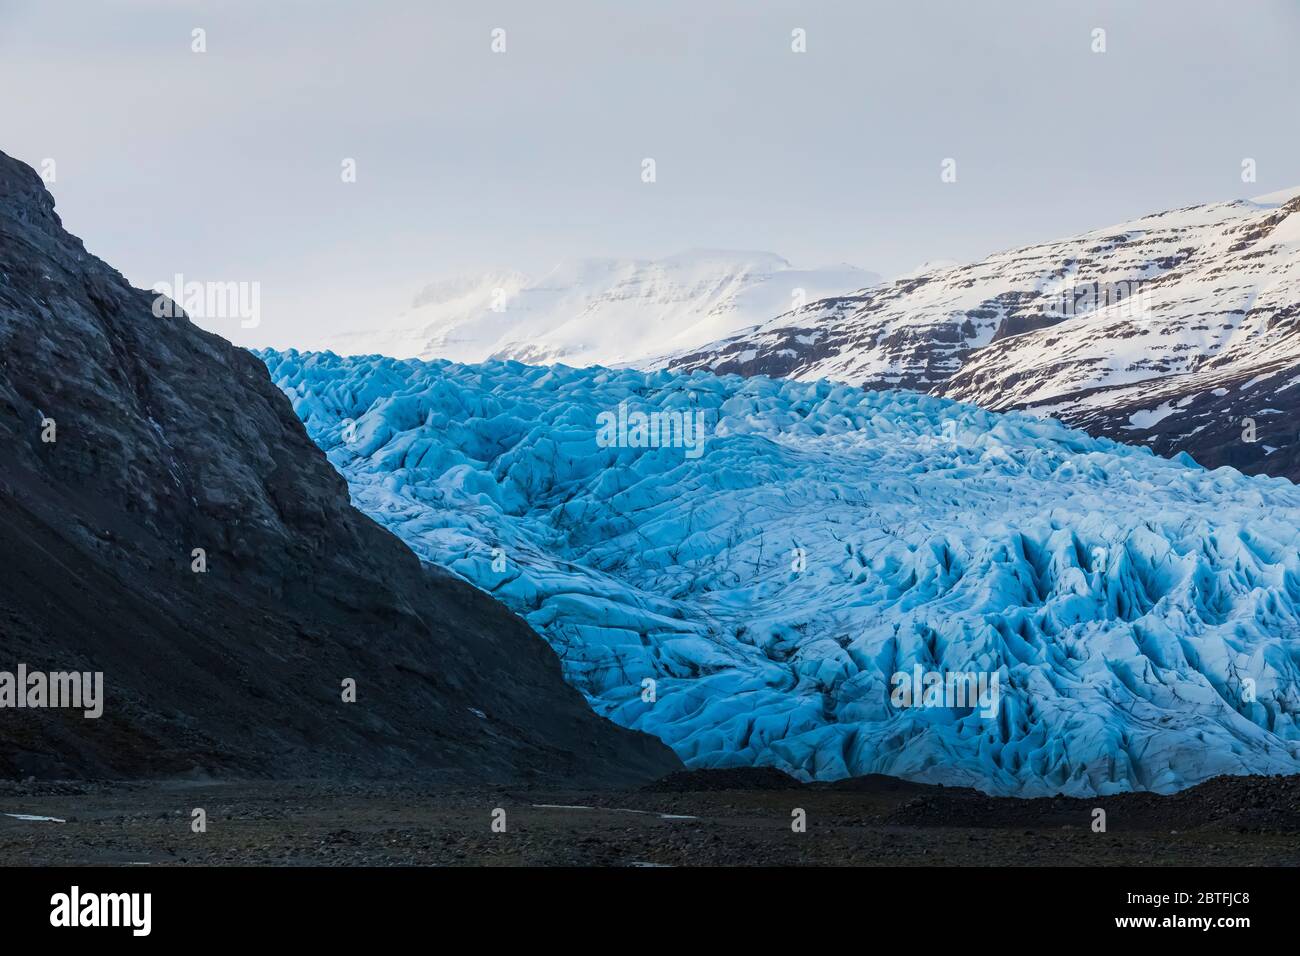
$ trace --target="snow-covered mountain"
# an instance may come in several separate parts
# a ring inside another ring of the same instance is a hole
[[[856,291],[881,281],[878,275],[847,265],[816,269],[797,269],[778,256],[762,252],[699,250],[657,260],[583,259],[564,262],[537,279],[510,270],[431,283],[416,296],[409,311],[389,325],[337,335],[326,344],[341,354],[381,354],[396,357],[445,358],[466,363],[504,357],[536,363],[562,362],[569,365],[620,364],[644,361],[698,346],[815,299]]]
[[[1300,489],[1286,480],[1204,470],[1187,459],[1169,460],[1025,414],[1004,415],[917,393],[711,374],[363,359],[267,351],[260,354],[313,437],[348,480],[355,503],[430,561],[451,569],[522,614],[556,648],[568,677],[602,714],[661,737],[692,767],[773,764],[805,779],[876,772],[1022,795],[1178,789],[1220,773],[1300,773]],[[924,687],[962,675],[986,681],[984,698],[898,696],[913,674]],[[648,444],[650,421],[677,425]]]
[[[876,388],[898,386],[944,394],[994,409],[1031,409],[1124,441],[1146,444],[1165,456],[1185,450],[1203,463],[1300,478],[1300,448],[1293,423],[1300,401],[1300,234],[1300,188],[1248,201],[1223,202],[1161,213],[1056,242],[1010,250],[970,265],[923,272],[850,296],[835,297],[788,312],[757,327],[669,360],[670,368],[833,379]]]

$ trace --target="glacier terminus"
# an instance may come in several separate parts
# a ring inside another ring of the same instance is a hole
[[[1018,796],[1178,790],[1219,774],[1300,773],[1300,530],[1300,490],[1284,479],[1205,469],[1186,455],[1168,459],[1024,413],[1001,414],[918,392],[712,373],[415,360],[259,351],[312,437],[346,478],[356,505],[402,538],[423,559],[449,569],[520,613],[559,653],[568,679],[601,715],[660,737],[692,768],[772,765],[807,781],[876,773]],[[702,415],[708,439],[698,457],[678,445],[598,441],[599,421],[619,409]]]

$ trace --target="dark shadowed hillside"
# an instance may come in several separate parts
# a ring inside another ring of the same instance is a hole
[[[398,540],[351,507],[345,483],[310,440],[259,360],[182,318],[154,318],[152,293],[136,290],[64,230],[38,175],[0,153],[0,647],[0,669],[103,670],[107,706],[97,721],[66,710],[0,709],[0,775],[150,776],[190,772],[287,776],[464,775],[505,779],[569,775],[604,783],[653,777],[681,766],[664,744],[594,716],[579,693],[563,683],[555,654],[520,620],[476,589],[422,565]],[[342,681],[356,680],[357,702],[342,702]],[[206,550],[207,573],[191,570],[195,548]]]

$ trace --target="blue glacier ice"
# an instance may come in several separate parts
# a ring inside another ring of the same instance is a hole
[[[692,767],[772,765],[807,780],[875,772],[1014,795],[1103,794],[1132,789],[1169,792],[1222,773],[1300,773],[1297,677],[1300,649],[1300,489],[1288,482],[1164,459],[1027,415],[997,414],[947,400],[901,391],[870,392],[831,383],[492,362],[477,365],[264,350],[258,353],[316,441],[347,480],[355,503],[419,553],[499,598],[530,622],[557,650],[569,681],[611,720],[660,736]],[[681,446],[605,441],[599,430],[620,407],[636,411],[703,414],[708,439],[696,458]],[[997,707],[900,702],[892,691],[897,673],[996,675]]]

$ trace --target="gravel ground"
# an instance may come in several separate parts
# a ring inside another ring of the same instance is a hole
[[[1300,780],[1294,777],[1220,778],[1170,798],[1138,793],[1093,800],[994,800],[974,791],[916,785],[877,776],[812,787],[786,782],[769,770],[680,773],[641,790],[573,790],[542,787],[459,789],[416,785],[260,782],[100,784],[0,783],[0,813],[60,817],[65,823],[0,816],[0,865],[575,865],[584,866],[695,865],[1300,865]],[[1107,810],[1107,833],[1092,832],[1095,807]],[[206,810],[207,832],[192,832],[192,810]],[[796,809],[806,812],[806,833],[791,829]],[[505,810],[505,832],[493,832],[493,811]]]

